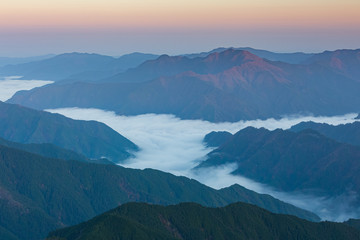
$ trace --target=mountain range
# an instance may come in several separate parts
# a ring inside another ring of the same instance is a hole
[[[2,67],[8,65],[16,65],[20,64],[27,63],[31,62],[44,60],[56,56],[53,54],[48,54],[46,55],[30,57],[0,57],[0,67]]]
[[[54,114],[46,112],[39,111],[16,105],[0,102],[0,137],[10,141],[22,143],[50,143],[60,147],[74,151],[87,157],[94,159],[107,158],[112,161],[117,162],[132,156],[132,152],[138,151],[138,147],[132,142],[104,124],[93,121],[79,121],[70,119],[58,114]]]
[[[147,61],[137,67],[103,80],[99,83],[89,83],[81,82],[58,85],[54,84],[18,93],[8,102],[20,104],[38,109],[66,107],[99,108],[114,111],[119,114],[126,115],[135,115],[148,113],[167,114],[173,114],[183,119],[202,119],[214,122],[228,121],[233,122],[241,120],[275,117],[280,117],[286,114],[298,114],[333,115],[359,111],[359,106],[353,103],[360,102],[360,77],[355,70],[342,71],[325,61],[314,60],[308,64],[292,64],[267,60],[242,50],[228,49],[220,53],[216,52],[204,57],[190,58],[182,56],[171,57],[164,55],[155,60]],[[346,50],[345,56],[350,55],[349,60],[341,55],[338,59],[342,62],[343,66],[350,66],[360,50]],[[323,58],[337,56],[337,51],[329,55],[326,51]],[[343,67],[343,69],[352,69],[355,67]],[[360,65],[357,61],[356,66]]]
[[[7,65],[0,68],[0,76],[21,76],[25,79],[48,80],[57,81],[64,80],[64,82],[77,81],[92,81],[95,79],[99,79],[109,77],[114,74],[127,70],[127,69],[135,67],[145,61],[159,57],[156,55],[139,53],[135,53],[124,55],[118,58],[96,54],[80,53],[75,52],[73,53],[67,53],[36,61],[28,62],[20,64]]]
[[[44,111],[49,108],[76,107],[109,110],[121,115],[156,114],[172,114],[182,119],[200,119],[212,122],[235,122],[240,120],[278,118],[291,114],[336,115],[360,111],[360,49],[328,51],[316,54],[296,53],[284,54],[249,48],[219,48],[208,52],[175,56],[132,53],[118,58],[96,54],[74,53],[40,57],[33,61],[18,58],[20,64],[0,66],[0,76],[21,75],[25,79],[54,80],[54,84],[16,93],[7,103],[0,102],[0,239],[24,240],[51,239],[287,239],[360,239],[359,220],[352,219],[343,223],[319,222],[320,218],[315,214],[279,200],[269,195],[259,194],[238,185],[216,190],[190,179],[151,169],[129,169],[117,166],[140,150],[136,144],[104,124],[93,121],[78,121]],[[288,130],[277,129],[273,131],[248,127],[234,134],[226,132],[211,132],[204,137],[203,144],[213,149],[196,168],[202,168],[222,166],[229,163],[236,167],[231,174],[246,177],[279,194],[314,197],[314,206],[321,197],[322,211],[331,211],[326,204],[334,200],[341,213],[347,216],[349,207],[355,217],[360,216],[360,122],[335,126],[304,121]]]
[[[208,206],[222,206],[239,201],[255,204],[277,213],[291,214],[314,221],[319,221],[318,217],[314,214],[278,200],[268,195],[261,195],[237,185],[219,190],[215,190],[185,177],[177,177],[170,174],[148,169],[144,170],[127,169],[114,165],[97,164],[78,161],[64,160],[46,157],[20,150],[0,145],[0,236],[9,236],[1,239],[40,239],[45,237],[48,232],[58,228],[79,223],[127,202],[145,202],[165,205],[183,202],[195,202]]]
[[[231,139],[227,141],[218,148],[209,153],[206,160],[199,165],[199,167],[217,166],[229,163],[237,163],[237,168],[232,174],[238,174],[287,192],[300,191],[322,196],[339,196],[351,193],[359,196],[360,191],[359,187],[360,177],[360,147],[337,142],[313,130],[308,129],[297,133],[279,129],[272,131],[267,130],[263,128],[259,129],[248,127],[236,133]],[[355,198],[356,204],[359,205],[359,198]]]
[[[294,239],[298,240],[302,239],[306,240],[311,239],[317,240],[324,239],[328,240],[333,239],[347,239],[351,240],[360,239],[360,231],[345,224],[328,222],[315,223],[302,220],[292,216],[275,214],[269,212],[252,205],[241,203],[237,203],[221,208],[208,208],[192,203],[184,203],[167,207],[140,203],[129,203],[105,213],[79,225],[55,231],[49,234],[47,239],[52,240],[69,240],[102,239],[106,240],[115,239],[185,239],[189,240],[214,239],[239,239],[243,240],[247,239],[251,240],[260,239]]]
[[[303,122],[291,127],[290,131],[299,132],[306,129],[312,129],[322,134],[339,142],[341,142],[350,144],[360,146],[360,122],[356,122],[352,123],[337,125],[337,126],[321,123],[307,122]]]
[[[230,49],[247,51],[262,58],[272,61],[279,61],[294,64],[300,64],[305,62],[309,59],[315,55],[316,54],[310,53],[297,52],[293,53],[278,53],[260,49],[256,49],[249,47],[245,47],[233,48],[233,47]],[[208,52],[196,53],[182,55],[191,58],[201,57],[205,57],[212,53],[221,52],[225,51],[226,50],[230,48],[221,47],[212,50]]]

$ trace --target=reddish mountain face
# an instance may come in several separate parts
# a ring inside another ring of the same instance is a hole
[[[110,82],[94,84],[83,83],[52,85],[17,94],[9,101],[38,109],[64,107],[91,107],[112,110],[120,114],[131,115],[150,113],[173,114],[181,118],[190,119],[202,119],[215,122],[262,118],[277,117],[288,114],[298,114],[333,115],[359,111],[360,93],[360,82],[330,67],[316,63],[300,65],[269,61],[258,57],[246,51],[230,49],[223,52],[215,53],[203,58],[171,57],[164,55],[155,60],[148,61],[138,67],[109,79]]]
[[[346,50],[326,51],[322,53],[314,55],[304,63],[310,64],[314,64],[314,63],[328,67],[351,78],[355,80],[360,81],[360,49],[355,50]]]
[[[247,51],[238,51],[233,49],[229,49],[221,53],[216,52],[211,54],[206,57],[189,58],[182,56],[173,56],[163,55],[155,60],[147,61],[138,67],[116,75],[102,81],[111,82],[143,82],[158,78],[159,77],[171,76],[187,72],[194,72],[200,74],[215,74],[220,73],[235,66],[238,66],[247,63],[265,61]]]

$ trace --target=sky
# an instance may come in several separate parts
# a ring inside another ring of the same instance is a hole
[[[8,0],[1,0],[0,5],[0,56],[33,56],[51,53],[77,52],[93,52],[116,56],[136,51],[154,53],[178,54],[207,51],[217,47],[252,47],[281,52],[292,52],[296,51],[315,52],[344,48],[360,48],[360,0],[271,0],[171,0]]]

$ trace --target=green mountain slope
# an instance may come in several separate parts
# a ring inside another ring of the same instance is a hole
[[[275,199],[268,195],[261,195],[236,185],[228,188],[217,191],[188,178],[180,177],[154,170],[139,170],[122,168],[116,165],[93,164],[77,161],[67,161],[56,159],[48,158],[0,145],[0,227],[6,230],[5,234],[14,234],[18,239],[27,240],[44,238],[48,232],[61,227],[77,224],[124,203],[133,201],[153,203],[165,205],[183,202],[195,202],[208,206],[223,206],[233,202],[242,201],[253,203],[272,211],[296,215],[300,217],[316,221],[320,219],[316,215]],[[0,233],[4,234],[1,228]]]
[[[105,157],[113,161],[120,161],[131,156],[130,152],[138,149],[136,145],[109,127],[102,123],[91,121],[79,121],[70,119],[58,114],[54,114],[35,110],[16,105],[0,102],[0,137],[10,141],[22,143],[50,143],[63,148],[71,150],[84,155],[89,158],[99,159]]]
[[[37,154],[45,157],[61,159],[66,160],[72,160],[83,161],[85,162],[90,161],[84,156],[73,151],[61,148],[56,146],[52,144],[45,143],[41,144],[25,144],[8,141],[4,139],[0,138],[0,145],[5,146],[11,148],[22,150],[27,152]]]
[[[274,214],[252,205],[241,203],[237,203],[221,208],[208,208],[192,203],[185,203],[167,207],[144,204],[145,203],[129,203],[101,215],[89,221],[73,227],[67,228],[50,233],[48,237],[49,240],[61,240],[120,239],[192,239],[196,240],[207,239],[243,239],[285,239],[289,240],[294,239],[298,240],[303,239],[324,239],[329,240],[334,239],[360,239],[360,232],[354,228],[344,224],[327,222],[317,223],[310,222],[291,216]]]
[[[353,227],[359,230],[360,230],[360,219],[349,219],[348,221],[344,222],[344,223]]]

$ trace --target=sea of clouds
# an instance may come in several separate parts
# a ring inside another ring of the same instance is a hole
[[[231,172],[236,169],[236,165],[231,165],[193,170],[199,164],[212,149],[204,146],[203,139],[206,134],[212,131],[227,131],[233,134],[246,127],[251,126],[258,128],[262,127],[272,130],[279,128],[286,129],[303,121],[311,121],[336,125],[355,122],[356,113],[339,116],[325,117],[303,116],[291,116],[275,119],[244,121],[233,123],[215,123],[199,120],[182,120],[172,115],[147,114],[135,116],[119,116],[113,112],[96,109],[63,108],[61,109],[50,109],[46,111],[61,114],[74,119],[83,120],[95,120],[106,124],[138,145],[141,150],[135,154],[135,158],[129,159],[121,165],[125,167],[142,169],[147,168],[152,168],[195,179],[204,184],[217,189],[230,186],[236,183],[254,191],[271,195],[279,199],[316,213],[324,220],[342,221],[360,216],[360,211],[351,207],[351,201],[355,200],[353,196],[343,196],[332,199],[319,196],[311,196],[300,193],[285,193],[243,177],[231,175]]]
[[[19,80],[20,76],[13,76],[11,77],[6,77],[2,79],[0,79],[0,101],[5,101],[9,99],[17,92],[21,90],[28,90],[32,89],[36,87],[40,87],[45,85],[53,83],[53,81],[32,80]]]
[[[287,193],[278,191],[271,187],[241,176],[235,176],[230,173],[237,167],[232,164],[224,166],[193,170],[199,164],[212,149],[205,147],[202,141],[205,135],[212,131],[227,131],[233,134],[246,127],[251,126],[258,128],[262,127],[272,130],[279,128],[285,129],[304,121],[311,121],[336,125],[354,122],[357,114],[348,114],[341,116],[324,117],[304,116],[289,116],[278,119],[243,121],[232,123],[215,123],[199,120],[182,120],[172,115],[147,114],[135,116],[119,116],[112,112],[95,109],[63,108],[65,109],[50,109],[49,112],[58,113],[74,119],[83,120],[95,120],[106,124],[138,145],[142,149],[135,154],[135,158],[128,159],[122,166],[126,167],[143,169],[152,168],[195,179],[208,186],[218,189],[238,184],[259,193],[269,194],[279,199],[316,213],[324,220],[343,221],[349,218],[360,218],[360,209],[355,209],[350,205],[355,198],[351,194],[334,198],[328,198],[320,196],[312,196],[301,193]],[[5,101],[11,98],[17,91],[30,89],[53,83],[52,81],[24,80],[19,80],[19,77],[8,77],[0,80],[0,101]]]

